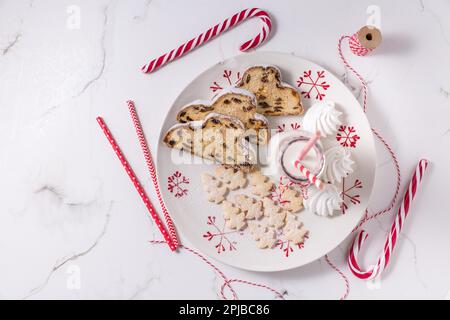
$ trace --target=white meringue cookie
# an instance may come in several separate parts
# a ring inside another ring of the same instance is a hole
[[[303,129],[312,133],[319,131],[323,137],[336,133],[338,126],[342,124],[340,117],[341,117],[342,113],[335,108],[335,103],[331,101],[321,101],[316,103],[308,109],[303,119]]]
[[[335,183],[333,182],[338,182],[344,177],[353,172],[355,162],[351,158],[351,152],[344,148],[340,146],[336,146],[329,149],[324,153],[325,159],[325,168],[323,172],[322,179],[326,182]]]
[[[308,188],[308,198],[304,200],[304,205],[306,209],[315,213],[320,216],[333,216],[335,212],[341,208],[342,203],[342,199],[338,190],[336,186],[327,183],[321,191],[314,187]]]

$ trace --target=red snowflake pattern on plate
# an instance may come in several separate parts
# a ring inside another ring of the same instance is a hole
[[[346,186],[346,178],[342,178],[342,186],[341,197],[343,201],[341,208],[342,210],[342,214],[345,214],[347,209],[348,209],[350,204],[358,204],[361,202],[360,198],[360,194],[356,193],[357,189],[362,189],[363,187],[362,183],[359,179],[355,179],[355,180],[351,186]]]
[[[221,229],[216,223],[216,216],[208,216],[207,221],[207,225],[213,226],[214,230],[212,231],[207,230],[202,236],[209,241],[216,240],[218,241],[215,246],[217,253],[219,254],[226,251],[233,251],[237,250],[236,244],[238,242],[229,238],[230,235],[235,234],[243,235],[242,231],[235,230],[225,231],[225,221]]]
[[[174,193],[176,198],[180,198],[188,194],[188,190],[186,186],[188,183],[189,185],[189,179],[183,175],[180,171],[175,171],[172,175],[168,177],[168,190],[172,193]]]
[[[310,70],[304,72],[302,77],[301,75],[297,81],[297,86],[302,89],[301,93],[304,97],[309,99],[311,98],[311,94],[315,94],[315,100],[322,100],[325,96],[324,91],[328,90],[330,86],[324,79],[325,77],[325,71],[316,71],[316,74],[313,79],[312,71]],[[306,87],[306,89],[302,88]]]
[[[290,124],[290,128],[293,130],[299,130],[301,128],[301,124],[297,122],[295,122]],[[277,133],[284,132],[286,131],[286,124],[284,123],[282,124],[277,126],[277,130],[276,128]]]
[[[278,231],[277,234],[277,241],[275,245],[275,248],[277,248],[284,252],[285,257],[288,258],[291,253],[293,253],[295,248],[299,250],[304,248],[304,243],[308,237],[309,236],[305,236],[305,241],[302,242],[297,244],[293,244],[290,240],[286,240],[286,241],[281,239],[283,235],[282,231]]]
[[[221,84],[221,81],[214,81],[210,88],[213,92],[219,91],[224,89],[224,86],[228,86],[235,85],[241,80],[241,76],[240,72],[237,72],[233,74],[233,71],[225,69],[222,75],[223,78],[227,80],[225,84]]]
[[[360,141],[360,136],[357,135],[354,126],[349,126],[341,125],[338,130],[338,131],[336,135],[336,140],[344,147],[349,147],[356,148],[356,144],[359,139]]]

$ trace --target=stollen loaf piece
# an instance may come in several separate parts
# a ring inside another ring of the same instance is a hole
[[[256,98],[252,93],[246,90],[231,87],[214,98],[211,102],[199,101],[188,104],[181,109],[177,115],[177,121],[183,123],[191,121],[203,120],[209,113],[217,113],[234,117],[242,121],[247,131],[245,137],[252,143],[267,144],[269,139],[268,120],[262,115],[257,113]]]
[[[193,121],[183,124],[178,124],[169,129],[163,140],[168,147],[183,150],[202,158],[215,161],[215,162],[247,172],[252,171],[256,162],[256,155],[250,148],[244,138],[245,126],[239,119],[215,113],[211,113],[202,121]]]
[[[255,94],[257,99],[257,112],[264,115],[273,116],[296,115],[302,114],[304,110],[301,101],[301,97],[298,91],[294,88],[282,82],[281,81],[281,72],[277,67],[271,66],[254,66],[247,69],[244,73],[238,85],[238,87],[248,90]]]

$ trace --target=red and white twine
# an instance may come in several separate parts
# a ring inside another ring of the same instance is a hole
[[[214,270],[223,280],[223,282],[220,288],[220,294],[221,298],[225,300],[229,300],[224,289],[228,288],[232,295],[232,300],[239,300],[238,296],[235,290],[231,284],[234,283],[239,283],[265,289],[275,294],[275,297],[284,300],[284,293],[278,291],[266,285],[245,280],[239,279],[229,279],[219,268],[200,253],[195,250],[188,247],[180,244],[179,247],[191,253],[199,258]],[[152,244],[160,244],[165,243],[165,241],[159,240],[153,240],[149,242]]]
[[[378,132],[372,127],[372,131],[374,134],[384,146],[389,153],[393,161],[395,167],[396,173],[396,187],[390,202],[388,206],[381,210],[377,212],[369,215],[367,209],[365,215],[361,220],[357,226],[355,227],[353,231],[357,230],[363,225],[367,222],[375,218],[383,215],[391,211],[394,207],[398,197],[400,191],[401,177],[400,169],[399,165],[398,160],[393,150],[390,146]]]
[[[152,60],[141,68],[144,73],[150,73],[170,62],[178,58],[191,51],[212,39],[218,35],[232,28],[236,25],[243,21],[254,17],[258,17],[263,22],[261,32],[255,37],[243,43],[239,49],[243,52],[247,51],[256,47],[266,40],[271,30],[272,26],[271,19],[267,12],[258,8],[249,8],[237,13],[221,22],[176,48]]]
[[[409,210],[411,201],[414,197],[418,184],[421,181],[428,164],[428,160],[421,160],[418,165],[403,200],[385,243],[384,250],[379,257],[375,266],[367,270],[362,270],[357,261],[358,254],[368,234],[363,230],[357,235],[350,250],[348,261],[349,268],[356,277],[363,279],[373,279],[380,275],[387,265],[394,249],[396,241]],[[356,33],[352,36],[343,36],[339,39],[338,46],[338,53],[344,65],[357,77],[361,84],[363,93],[363,109],[365,113],[367,109],[367,85],[363,77],[348,63],[343,54],[342,49],[343,40],[348,39],[350,51],[359,56],[364,56],[374,50],[372,49],[363,47],[359,41]],[[392,198],[389,204],[386,208],[369,216],[367,208],[365,215],[358,225],[353,231],[357,231],[362,225],[368,221],[391,211],[395,205],[400,190],[401,176],[398,160],[393,150],[383,137],[373,128],[371,129],[374,134],[386,148],[392,158],[396,171],[396,187]],[[346,289],[342,300],[349,294],[349,284],[347,278],[329,259],[326,255],[325,258],[332,268],[338,272],[344,278]]]
[[[359,56],[365,56],[373,50],[366,49],[362,46],[357,37],[357,32],[354,35],[350,36],[345,35],[340,37],[337,48],[340,59],[347,69],[351,71],[359,81],[362,87],[363,99],[363,112],[367,111],[367,95],[368,90],[367,85],[364,79],[348,62],[344,56],[342,49],[343,41],[348,38],[349,42],[349,45],[351,52]],[[372,219],[388,212],[393,208],[397,199],[399,191],[401,180],[400,170],[397,158],[389,144],[383,139],[379,133],[372,128],[372,130],[389,152],[396,167],[397,179],[396,189],[392,198],[388,206],[384,209],[376,213],[369,216],[367,208],[363,218],[358,225],[353,231],[358,230],[363,224]],[[335,265],[334,265],[326,254],[325,259],[330,266],[343,278],[345,285],[345,291],[341,299],[342,300],[348,296],[350,288],[348,279],[342,271]]]
[[[362,45],[361,44],[358,38],[358,33],[355,33],[351,36],[344,36],[344,37],[349,39],[349,47],[352,52],[356,55],[360,56],[364,56],[368,54],[374,50],[375,49],[365,47]]]
[[[342,44],[343,40],[347,39],[352,41],[351,51],[356,54],[360,56],[365,55],[372,51],[366,50],[359,42],[357,38],[356,32],[353,36],[341,36],[338,43],[338,53],[341,60],[346,67],[348,69],[357,77],[360,82],[363,89],[363,109],[366,113],[367,105],[367,85],[363,77],[348,63],[343,54],[342,49]],[[360,49],[356,50],[355,46]]]
[[[363,107],[365,113],[367,110],[368,87],[363,77],[351,66],[343,55],[342,44],[345,39],[348,39],[350,48],[353,53],[360,56],[364,56],[373,51],[373,49],[369,49],[362,46],[357,37],[357,32],[353,36],[341,36],[338,42],[338,53],[341,60],[345,67],[352,72],[359,81],[362,87]],[[372,219],[389,212],[394,207],[397,200],[400,189],[401,179],[401,174],[398,160],[392,148],[381,135],[372,127],[371,129],[374,134],[388,151],[393,161],[396,171],[396,187],[392,198],[389,204],[386,208],[375,213],[369,216],[367,209],[364,217],[353,231],[355,231],[360,228],[363,224]]]

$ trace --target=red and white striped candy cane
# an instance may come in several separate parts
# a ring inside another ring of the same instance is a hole
[[[225,32],[236,25],[245,20],[256,16],[262,20],[263,24],[261,32],[255,37],[247,41],[240,46],[240,51],[244,52],[256,47],[264,41],[270,33],[272,26],[271,19],[267,12],[258,8],[249,8],[241,11],[226,19],[222,22],[210,28],[196,37],[188,41],[177,48],[173,49],[157,58],[150,61],[150,62],[141,68],[144,73],[150,73],[181,56],[191,51],[212,39],[219,34]]]
[[[418,187],[428,166],[428,160],[422,159],[419,162],[413,175],[403,199],[394,222],[385,243],[383,252],[378,259],[375,266],[367,270],[363,270],[358,264],[357,259],[360,250],[368,236],[368,234],[363,230],[357,235],[349,252],[348,264],[353,274],[357,277],[363,279],[373,279],[380,275],[387,266],[395,246],[397,238],[400,233],[405,220],[407,216],[412,202],[415,196]]]
[[[308,169],[302,164],[301,165],[300,161],[296,160],[294,164],[294,166],[298,168],[303,175],[315,186],[320,190],[322,190],[324,186],[324,183],[315,175]]]

